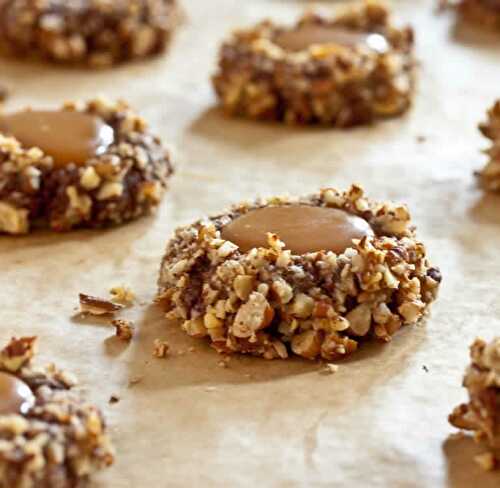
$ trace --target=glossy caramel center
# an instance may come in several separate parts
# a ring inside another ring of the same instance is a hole
[[[251,211],[237,218],[221,230],[222,238],[237,244],[242,251],[246,252],[255,247],[267,247],[267,232],[275,233],[285,244],[285,248],[290,250],[295,254],[304,254],[309,252],[326,251],[332,251],[338,254],[343,252],[352,245],[352,240],[374,235],[373,231],[368,223],[364,219],[337,209],[299,205],[294,206],[265,207]]]
[[[33,394],[28,385],[16,377],[8,373],[0,372],[0,415],[19,414],[24,414],[34,405],[35,399]]]
[[[276,37],[275,42],[277,44],[285,50],[294,52],[307,49],[313,45],[336,44],[348,47],[354,47],[359,45],[363,45],[379,52],[385,52],[388,48],[388,44],[385,38],[378,34],[372,34],[364,33],[337,27],[330,27],[319,25],[304,25],[296,29],[283,32]]]
[[[24,111],[0,117],[0,132],[10,135],[18,139],[24,148],[38,147],[46,154],[53,157],[56,167],[63,167],[71,163],[78,165],[83,165],[91,158],[103,153],[114,140],[114,130],[100,118],[90,114],[73,111]]]

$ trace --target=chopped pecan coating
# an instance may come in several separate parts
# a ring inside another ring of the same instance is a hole
[[[500,465],[500,337],[498,337],[489,343],[477,338],[470,348],[471,364],[467,369],[464,378],[463,385],[468,391],[470,402],[457,406],[449,417],[450,424],[461,429],[474,431],[477,439],[485,441],[491,452],[481,456],[476,461],[486,469],[493,469]]]
[[[79,396],[73,394],[71,389],[77,381],[71,374],[57,369],[53,364],[44,368],[30,364],[36,338],[26,337],[12,340],[2,351],[2,358],[24,357],[22,366],[15,370],[8,367],[4,361],[0,361],[0,370],[12,373],[29,387],[35,397],[35,403],[25,412],[9,415],[0,415],[0,488],[71,488],[84,485],[93,473],[114,463],[114,451],[106,431],[105,421],[100,411],[94,406],[81,400]]]
[[[16,55],[38,55],[54,62],[69,64],[85,64],[94,67],[104,67],[136,58],[141,58],[160,53],[167,47],[172,32],[177,22],[177,5],[175,0],[83,0],[75,2],[41,0],[0,0],[0,49]]]
[[[498,3],[494,0],[441,0],[440,5],[443,9],[450,8],[456,10],[461,20],[494,31],[500,31],[500,9]]]
[[[98,315],[102,315],[113,314],[123,309],[123,305],[116,304],[108,300],[84,294],[80,293],[79,295],[80,307],[81,313],[85,314]]]
[[[496,192],[500,192],[500,99],[488,111],[488,117],[487,121],[479,125],[479,129],[483,135],[492,141],[491,147],[485,151],[490,160],[486,165],[478,174],[480,183],[485,190]]]
[[[266,20],[252,29],[236,31],[221,47],[219,57],[219,68],[212,81],[223,109],[229,114],[264,120],[279,120],[289,124],[325,124],[344,127],[368,123],[378,118],[397,115],[407,110],[411,104],[414,89],[415,65],[413,54],[413,32],[411,28],[394,28],[386,7],[375,1],[367,1],[350,6],[331,18],[325,18],[318,14],[308,13],[290,30]],[[388,48],[387,52],[368,48],[364,45],[316,44],[297,52],[290,52],[276,41],[282,33],[315,26],[330,29],[340,29],[359,34],[376,34]]]
[[[225,354],[240,352],[271,358],[287,358],[291,352],[309,359],[323,358],[329,361],[344,357],[356,350],[360,341],[370,337],[387,342],[401,326],[418,321],[436,297],[441,279],[440,271],[428,263],[424,245],[417,240],[406,207],[388,202],[374,202],[365,197],[361,187],[354,185],[344,193],[329,187],[316,194],[296,199],[277,197],[236,206],[226,213],[178,229],[167,247],[160,271],[157,301],[167,309],[167,319],[181,320],[183,331],[194,337],[208,337],[216,351]],[[270,205],[286,206],[296,204],[337,208],[363,218],[370,224],[376,235],[356,240],[341,254],[323,251],[295,256],[276,235],[268,234],[268,247],[255,248],[243,253],[234,243],[221,239],[221,228],[247,212]]]
[[[23,234],[29,232],[32,223],[39,220],[55,231],[65,231],[82,227],[99,227],[117,225],[151,213],[156,210],[167,187],[167,181],[173,171],[169,153],[162,145],[159,139],[151,134],[145,121],[132,111],[125,102],[111,103],[103,99],[97,99],[84,104],[66,103],[62,110],[84,112],[101,118],[114,130],[114,142],[101,154],[91,159],[81,167],[71,164],[61,169],[55,167],[52,157],[39,149],[23,147],[15,138],[0,134],[0,233]]]

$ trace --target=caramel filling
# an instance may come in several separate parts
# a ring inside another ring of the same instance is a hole
[[[374,235],[373,231],[368,223],[364,219],[337,209],[299,205],[294,206],[266,207],[250,211],[234,220],[220,231],[223,239],[233,242],[244,252],[256,247],[268,247],[267,238],[267,233],[275,233],[294,254],[304,254],[309,252],[326,251],[332,251],[339,254],[352,246],[352,240]]]
[[[335,44],[347,47],[354,47],[362,45],[379,52],[385,52],[389,49],[387,41],[381,34],[369,34],[337,27],[328,27],[320,25],[305,25],[292,30],[283,32],[276,37],[275,43],[285,50],[294,52],[308,49],[311,45],[316,45]]]
[[[34,405],[35,401],[34,395],[28,385],[16,377],[8,373],[0,372],[0,415],[19,414],[25,414]]]
[[[71,163],[82,165],[92,158],[103,153],[114,140],[114,130],[100,118],[90,114],[73,111],[23,111],[0,117],[0,132],[13,136],[26,148],[38,147],[46,154],[53,157],[55,166],[61,168]]]

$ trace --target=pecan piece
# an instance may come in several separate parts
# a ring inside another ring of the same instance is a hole
[[[258,292],[252,292],[248,301],[241,306],[238,311],[235,318],[232,329],[234,336],[240,338],[247,338],[253,336],[257,331],[266,327],[270,324],[274,316],[274,311],[263,294]]]
[[[0,367],[8,371],[13,372],[19,371],[22,367],[31,361],[36,351],[37,336],[32,337],[22,337],[18,339],[14,337],[9,342],[0,352]]]
[[[116,331],[116,337],[124,341],[130,341],[132,338],[134,329],[133,322],[123,319],[115,319],[110,323],[115,327]]]
[[[84,294],[80,293],[79,295],[80,307],[81,313],[85,314],[98,315],[114,314],[124,308],[122,305],[116,304],[108,300]]]

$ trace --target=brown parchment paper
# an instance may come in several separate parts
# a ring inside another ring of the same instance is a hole
[[[500,91],[500,37],[455,26],[452,14],[436,15],[432,1],[400,1],[393,4],[399,18],[414,24],[421,63],[419,88],[414,108],[405,117],[350,131],[282,127],[224,118],[216,109],[209,80],[219,42],[232,27],[254,23],[267,15],[287,22],[313,2],[265,0],[184,0],[186,19],[168,54],[162,58],[97,72],[61,68],[25,61],[0,61],[0,78],[12,92],[7,110],[31,104],[38,107],[55,106],[64,100],[87,98],[99,94],[126,99],[143,113],[158,133],[176,146],[177,173],[158,215],[106,232],[81,231],[59,236],[44,232],[21,238],[0,237],[0,340],[4,341],[14,334],[35,334],[40,337],[41,361],[54,361],[79,375],[82,391],[105,410],[117,449],[117,464],[95,479],[95,486],[106,487],[370,487],[499,487],[499,475],[482,472],[471,459],[481,450],[471,441],[448,439],[453,430],[445,419],[453,407],[466,398],[460,382],[468,359],[468,344],[478,335],[489,339],[500,332],[500,303],[499,292],[500,198],[484,195],[476,187],[472,173],[486,161],[479,151],[487,145],[475,128]],[[151,305],[161,253],[174,228],[235,202],[258,195],[310,192],[327,185],[345,187],[354,181],[362,183],[371,197],[407,202],[433,262],[441,267],[444,277],[440,297],[426,323],[402,330],[391,344],[365,346],[357,355],[341,363],[337,375],[319,375],[320,365],[299,360],[277,361],[235,357],[226,370],[218,366],[220,357],[206,345],[164,325],[161,312]],[[118,341],[105,321],[72,319],[79,291],[105,296],[111,285],[131,285],[143,304],[124,313],[136,321],[138,333],[129,346]],[[154,338],[168,339],[175,354],[166,360],[151,357]],[[121,398],[118,404],[107,405],[111,394]],[[177,356],[176,352],[195,346],[196,351]],[[128,387],[130,378],[141,377],[142,382]],[[331,9],[333,2],[323,2],[320,6]]]

